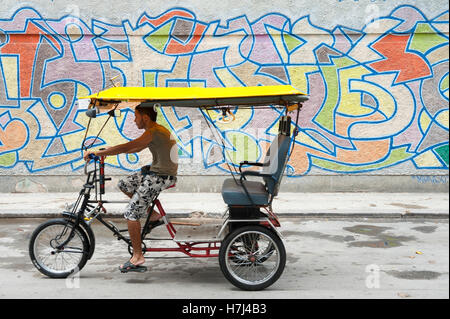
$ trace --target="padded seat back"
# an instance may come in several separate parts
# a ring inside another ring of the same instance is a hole
[[[271,195],[273,197],[278,194],[279,186],[283,176],[284,171],[286,167],[290,145],[291,137],[280,133],[274,140],[269,148],[264,161],[265,166],[263,167],[262,172],[264,174],[270,174],[272,177],[263,177],[268,191]]]
[[[249,206],[253,205],[262,206],[270,205],[273,199],[278,193],[280,183],[287,163],[291,140],[290,135],[290,118],[286,116],[280,120],[279,133],[270,146],[263,162],[263,168],[261,172],[256,174],[250,174],[254,176],[262,176],[265,183],[246,180],[245,178],[238,181],[235,179],[226,179],[222,187],[222,196],[226,204],[230,206]]]

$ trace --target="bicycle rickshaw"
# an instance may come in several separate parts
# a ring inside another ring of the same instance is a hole
[[[230,163],[237,173],[231,173],[232,177],[224,180],[222,187],[222,197],[228,208],[224,214],[222,224],[199,227],[197,236],[186,235],[170,220],[156,194],[141,233],[143,250],[145,254],[160,252],[178,252],[191,257],[218,257],[221,271],[232,284],[244,290],[261,290],[273,284],[282,274],[286,261],[286,253],[279,230],[280,222],[272,207],[272,202],[278,191],[288,159],[294,147],[299,113],[302,103],[308,99],[307,95],[288,85],[234,88],[181,88],[113,87],[87,97],[91,100],[85,114],[90,117],[89,122],[102,110],[109,114],[108,118],[113,117],[130,102],[138,102],[147,107],[177,107],[198,108],[210,128],[219,129],[208,115],[211,110],[222,112],[224,117],[233,115],[231,108],[250,108],[277,107],[284,108],[285,115],[280,116],[278,134],[273,140],[263,162],[250,162]],[[64,278],[82,269],[93,255],[95,247],[95,236],[90,225],[95,219],[108,228],[118,240],[124,240],[128,245],[128,251],[132,254],[131,242],[124,230],[120,230],[110,221],[104,219],[106,212],[105,205],[113,202],[104,199],[106,181],[112,180],[105,175],[105,157],[92,156],[94,169],[88,170],[88,162],[83,169],[87,177],[86,182],[80,191],[77,200],[63,212],[61,218],[48,220],[36,228],[31,237],[29,251],[32,262],[41,273],[53,278]],[[151,238],[150,215],[155,208],[161,216],[175,247],[157,247],[152,244],[158,239]],[[296,115],[295,126],[291,129],[291,118],[287,113],[295,111]],[[251,166],[260,168],[260,172],[253,169],[242,170]],[[258,181],[248,179],[248,177],[260,177]]]

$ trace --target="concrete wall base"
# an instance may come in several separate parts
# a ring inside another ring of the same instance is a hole
[[[282,192],[396,192],[449,192],[449,177],[445,175],[433,176],[429,175],[419,176],[412,176],[342,175],[316,175],[297,178],[284,178],[280,190]],[[0,176],[0,192],[7,193],[72,192],[78,192],[85,182],[85,176],[33,176]],[[232,178],[228,176],[185,176],[180,176],[176,188],[166,191],[175,192],[220,192],[224,178]],[[106,182],[106,191],[118,191],[117,182],[123,176],[112,176],[112,181]]]

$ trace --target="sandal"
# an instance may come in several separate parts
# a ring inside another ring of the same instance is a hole
[[[147,271],[147,267],[140,265],[134,265],[130,260],[121,266],[119,266],[119,271],[120,269],[121,273],[134,272],[143,272]]]

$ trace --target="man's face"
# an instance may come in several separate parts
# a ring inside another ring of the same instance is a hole
[[[135,122],[138,129],[142,129],[146,126],[144,126],[144,122],[143,117],[140,112],[136,110],[135,113]]]

